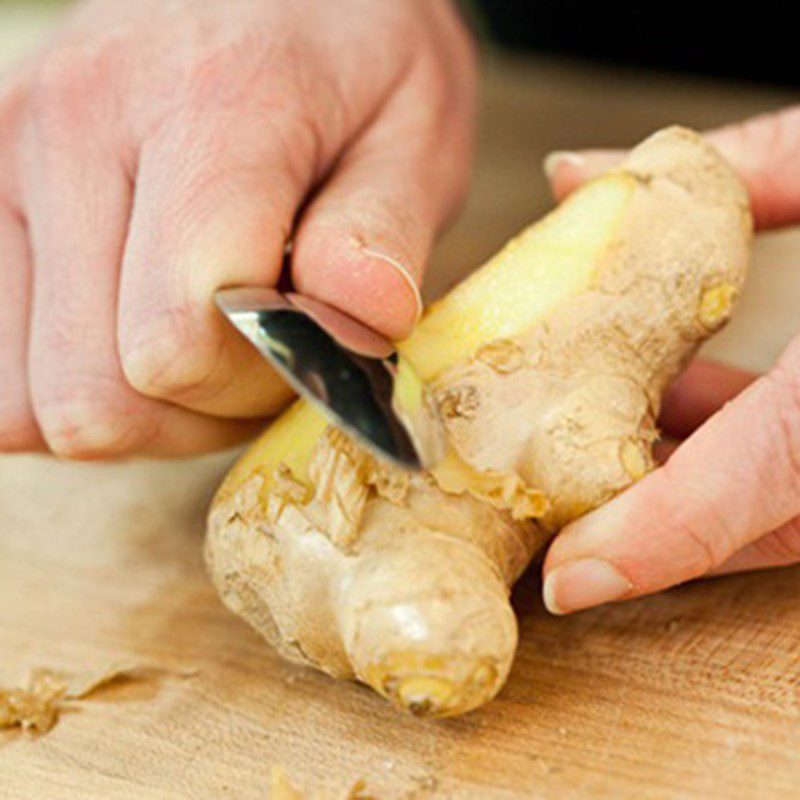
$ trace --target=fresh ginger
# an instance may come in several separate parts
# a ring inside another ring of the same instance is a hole
[[[249,622],[291,660],[314,666],[338,678],[357,678],[411,712],[444,717],[465,712],[493,698],[506,680],[517,644],[517,626],[509,601],[509,589],[547,539],[563,525],[609,499],[651,470],[661,393],[702,342],[728,319],[743,282],[749,258],[752,226],[746,193],[730,167],[699,135],[679,127],[657,133],[632,151],[622,165],[581,188],[542,221],[522,232],[488,263],[432,307],[399,351],[413,364],[436,398],[448,437],[448,456],[430,474],[407,474],[378,463],[303,402],[297,403],[269,428],[229,474],[212,505],[206,551],[210,573],[226,604]]]

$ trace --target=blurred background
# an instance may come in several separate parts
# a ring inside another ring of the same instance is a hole
[[[790,3],[766,0],[750,5],[707,3],[688,0],[673,0],[667,3],[647,2],[582,3],[565,0],[471,0],[476,17],[483,20],[490,37],[501,45],[519,50],[566,55],[588,60],[708,76],[726,77],[796,86],[800,86],[800,60],[797,56],[797,7]]]
[[[790,3],[767,0],[745,7],[678,0],[666,3],[624,1],[611,4],[570,2],[566,0],[458,0],[482,37],[496,46],[517,53],[536,53],[573,58],[581,61],[709,77],[728,78],[800,88],[800,61],[797,57],[797,9]],[[12,33],[24,38],[38,18],[53,13],[58,7],[68,5],[71,0],[0,0],[0,19],[7,41]]]

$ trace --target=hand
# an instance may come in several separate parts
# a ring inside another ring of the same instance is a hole
[[[289,398],[288,390],[213,307],[214,290],[232,284],[275,285],[287,239],[294,235],[293,281],[301,291],[340,307],[395,339],[408,334],[420,310],[418,286],[434,236],[459,203],[468,175],[475,77],[472,43],[449,0],[169,0],[94,0],[78,5],[50,44],[0,90],[0,295],[5,299],[0,325],[0,451],[47,449],[62,457],[83,458],[141,453],[178,454],[223,447],[251,433],[258,418],[275,413]]]
[[[712,363],[695,362],[666,396],[661,423],[667,435],[684,439],[665,464],[613,500],[566,527],[555,539],[546,558],[544,592],[547,607],[557,614],[648,594],[700,576],[791,564],[800,561],[800,336],[796,337],[769,373],[760,377]],[[783,112],[711,132],[709,138],[739,171],[749,190],[757,228],[800,223],[800,106]],[[621,155],[610,151],[592,151],[580,154],[554,154],[546,164],[556,193],[560,198],[590,176],[615,163]]]

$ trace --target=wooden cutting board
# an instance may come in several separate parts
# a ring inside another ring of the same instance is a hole
[[[55,800],[62,798],[267,798],[270,766],[281,763],[299,785],[344,791],[361,777],[380,800],[420,798],[800,798],[800,570],[794,568],[699,583],[643,600],[556,620],[542,610],[535,571],[517,589],[522,644],[508,686],[493,704],[460,720],[436,722],[401,716],[370,691],[282,663],[254,633],[222,608],[202,570],[201,549],[206,504],[231,455],[179,462],[82,465],[24,456],[0,458],[0,685],[14,684],[34,665],[81,672],[124,662],[151,668],[132,680],[115,683],[63,716],[52,732],[37,739],[11,732],[0,735],[0,798]],[[606,70],[543,60],[520,62],[491,58],[484,98],[477,177],[466,214],[440,247],[429,291],[437,294],[549,205],[538,162],[550,148],[602,143],[629,144],[657,126],[678,121],[702,127],[790,102],[788,93]],[[758,264],[737,320],[712,347],[716,355],[757,369],[767,366],[795,327],[800,300],[800,234],[782,234],[760,242]],[[0,6],[0,39],[14,26],[4,26]]]

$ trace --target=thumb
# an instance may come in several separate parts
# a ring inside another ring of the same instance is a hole
[[[792,224],[800,221],[800,182],[797,178],[800,173],[800,106],[794,106],[779,112],[759,116],[707,132],[706,137],[726,158],[737,171],[748,189],[756,226],[762,229]],[[557,151],[546,156],[544,168],[557,199],[561,200],[583,182],[616,165],[625,155],[625,150],[588,150],[579,152]]]
[[[418,287],[436,234],[457,208],[466,187],[471,147],[471,95],[432,102],[425,73],[420,73],[400,88],[373,123],[351,144],[324,185],[303,214],[294,239],[292,275],[296,289],[343,310],[396,341],[409,335],[423,308]]]

